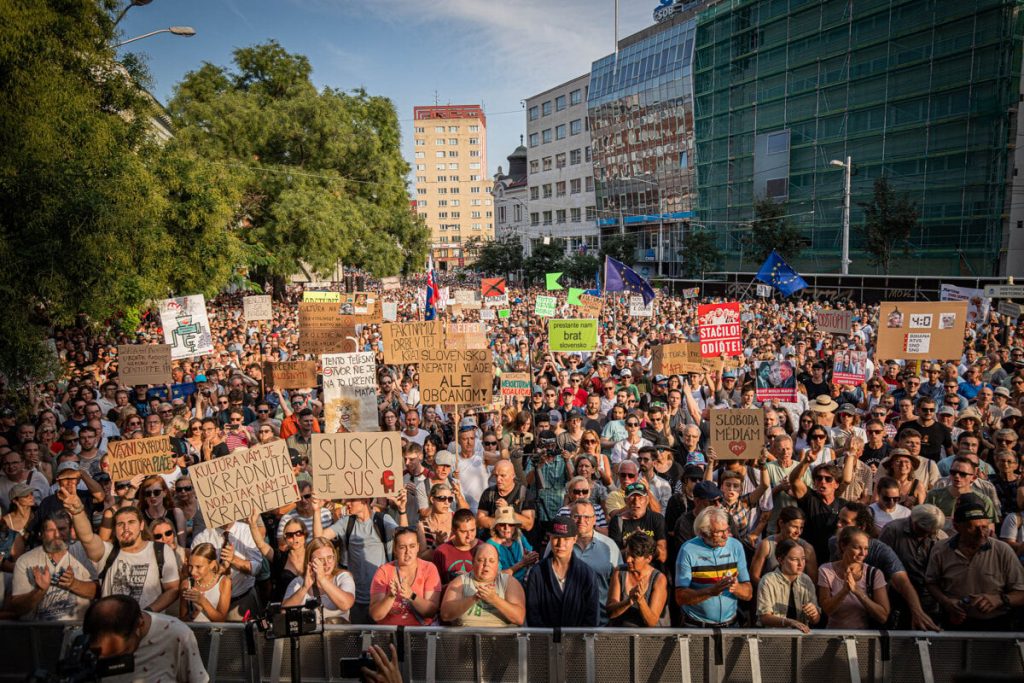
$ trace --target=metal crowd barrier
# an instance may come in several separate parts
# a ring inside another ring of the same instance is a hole
[[[532,683],[551,682],[607,683],[671,681],[719,683],[736,681],[794,683],[809,682],[944,683],[968,672],[976,680],[1024,680],[1024,633],[943,633],[822,630],[805,636],[793,630],[767,629],[746,630],[618,629],[552,631],[548,629],[479,629],[431,627],[327,626],[324,635],[303,636],[299,645],[302,681],[339,681],[341,657],[356,657],[371,644],[386,645],[397,637],[402,641],[404,678],[409,681]],[[243,626],[237,624],[193,624],[193,629],[213,683],[270,681],[291,681],[288,640],[268,642],[259,634],[257,656],[245,655]],[[21,681],[37,668],[52,670],[77,631],[77,625],[46,622],[0,622],[0,681]]]

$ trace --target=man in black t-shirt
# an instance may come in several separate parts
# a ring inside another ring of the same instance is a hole
[[[635,482],[626,486],[624,492],[627,504],[621,515],[614,516],[609,525],[609,536],[621,549],[632,534],[641,533],[648,535],[656,542],[657,552],[655,559],[657,566],[662,566],[668,557],[664,516],[649,509],[649,490],[644,482]]]
[[[536,518],[536,492],[516,482],[514,466],[507,460],[499,460],[494,467],[495,485],[485,489],[480,497],[476,519],[482,536],[490,537],[490,531],[493,526],[499,508],[512,507],[524,533],[533,530]]]
[[[803,538],[811,544],[817,556],[823,558],[829,556],[828,541],[835,533],[839,510],[848,502],[844,499],[836,496],[839,483],[839,471],[833,463],[825,463],[815,466],[812,471],[813,490],[809,489],[803,479],[807,468],[814,461],[815,455],[808,449],[798,465],[790,474],[791,495],[795,498],[806,516]]]
[[[897,441],[904,430],[913,429],[921,434],[921,456],[935,462],[952,453],[953,446],[950,429],[936,420],[936,401],[928,396],[920,399],[917,409],[918,419],[901,425],[897,434]]]
[[[830,389],[825,373],[826,367],[824,361],[816,361],[812,367],[811,375],[809,377],[805,376],[803,383],[806,389],[807,397],[808,401],[812,401],[820,395],[829,395]]]

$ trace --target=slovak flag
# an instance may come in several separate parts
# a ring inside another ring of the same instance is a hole
[[[439,298],[439,292],[435,281],[435,277],[432,256],[428,257],[426,293],[425,304],[425,321],[430,321],[435,319],[436,315],[436,308]]]

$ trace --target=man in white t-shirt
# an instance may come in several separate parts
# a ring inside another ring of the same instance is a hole
[[[426,437],[429,435],[429,432],[420,428],[420,416],[417,408],[411,408],[405,411],[405,429],[402,430],[402,437],[411,443],[415,443],[422,447]]]
[[[94,568],[79,543],[70,544],[71,518],[64,510],[59,510],[44,520],[40,528],[42,545],[21,555],[16,562],[13,575],[13,584],[9,607],[23,619],[43,621],[76,621],[81,619],[97,591]]]

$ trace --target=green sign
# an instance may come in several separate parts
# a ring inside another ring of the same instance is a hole
[[[598,321],[591,319],[551,319],[548,326],[549,346],[552,351],[596,351],[598,342]]]
[[[543,317],[553,317],[555,314],[557,301],[556,297],[550,296],[537,296],[536,298],[535,315]]]
[[[510,309],[499,309],[498,312],[498,317],[501,318],[509,318],[510,316]]]
[[[567,300],[570,305],[582,306],[583,304],[581,300],[580,301],[580,296],[585,293],[586,290],[582,289],[574,288],[569,287]]]
[[[563,289],[562,285],[558,282],[563,273],[561,271],[556,273],[546,273],[546,288],[548,291],[559,290]]]

